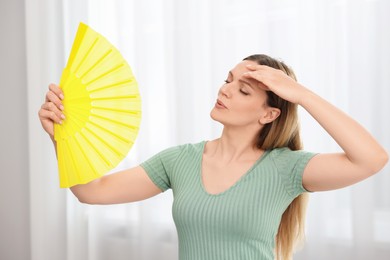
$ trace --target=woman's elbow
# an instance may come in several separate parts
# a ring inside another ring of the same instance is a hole
[[[92,185],[90,184],[80,184],[72,187],[70,189],[79,202],[83,204],[88,204],[92,205],[97,204],[96,199],[97,196],[96,195],[93,191],[93,190],[90,186]]]
[[[376,153],[372,161],[370,169],[372,173],[373,174],[377,173],[383,169],[388,162],[389,158],[389,157],[388,153],[384,150],[382,152]]]
[[[74,193],[74,194],[80,203],[84,204],[93,205],[101,205],[105,204],[104,201],[103,201],[96,196],[91,196],[87,194],[78,194]]]
[[[93,205],[97,204],[92,201],[90,199],[78,196],[76,196],[79,202],[83,204]]]
[[[84,196],[81,194],[77,192],[75,192],[71,187],[71,191],[72,191],[74,196],[77,198],[80,203],[85,204],[93,204],[91,200],[87,197],[89,196]]]
[[[381,160],[380,170],[384,167],[386,167],[384,166],[388,163],[389,159],[389,155],[388,154],[384,149],[383,154]]]

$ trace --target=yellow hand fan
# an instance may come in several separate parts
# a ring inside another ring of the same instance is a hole
[[[60,179],[60,187],[70,187],[77,184],[83,184],[100,177],[119,164],[127,154],[132,146],[137,136],[141,119],[141,101],[137,83],[129,66],[117,49],[102,36],[83,23],[80,23],[68,61],[61,78],[60,85],[64,93],[64,114],[66,118],[61,125],[55,124],[54,129],[57,146],[57,154]]]

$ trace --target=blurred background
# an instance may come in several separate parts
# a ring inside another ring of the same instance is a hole
[[[69,53],[79,22],[84,22],[102,34],[118,48],[131,66],[138,81],[143,101],[143,117],[139,136],[129,155],[114,171],[136,165],[165,148],[184,143],[210,140],[219,136],[221,126],[211,120],[209,113],[215,102],[217,92],[232,67],[246,56],[256,53],[264,53],[282,60],[294,68],[300,82],[342,109],[360,122],[390,151],[390,71],[390,0],[275,0],[271,1],[259,0],[145,0],[141,1],[121,0],[1,0],[0,5],[0,73],[1,77],[0,114],[1,123],[0,170],[2,178],[0,193],[0,260],[118,260],[127,259],[148,260],[152,259],[171,260],[177,259],[177,237],[171,214],[172,195],[170,191],[145,201],[131,204],[104,206],[81,205],[70,191],[59,187],[54,149],[48,137],[41,128],[37,113],[44,99],[49,83],[58,83]],[[359,184],[341,190],[312,194],[307,215],[307,241],[305,247],[295,255],[295,259],[390,260],[390,169],[387,165],[380,173]],[[302,132],[306,150],[317,152],[332,152],[341,150],[306,112],[301,110]]]

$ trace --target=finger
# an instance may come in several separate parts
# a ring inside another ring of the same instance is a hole
[[[57,114],[53,111],[48,110],[43,108],[42,107],[39,111],[39,116],[41,120],[41,121],[49,119],[54,122],[58,124],[62,124],[62,122],[61,118],[57,116]]]
[[[64,106],[63,106],[62,102],[57,94],[52,91],[48,91],[46,95],[46,103],[50,103],[48,102],[54,103],[57,107],[58,109],[63,110],[64,110]]]
[[[243,72],[243,77],[250,78],[250,79],[254,79],[254,80],[262,82],[263,77],[262,74],[257,71],[249,71],[244,73]]]
[[[249,64],[245,66],[247,67],[246,68],[250,70],[251,71],[261,70],[265,70],[271,68],[271,67],[264,65],[259,65]]]
[[[268,91],[269,89],[263,82],[264,78],[262,74],[258,71],[251,71],[243,73],[243,76],[251,80],[253,80],[255,81],[257,86],[261,89]]]
[[[60,118],[60,120],[64,120],[65,119],[65,115],[56,107],[56,105],[51,102],[47,102],[43,104],[41,108],[48,111],[53,112],[55,113],[57,118]]]
[[[265,90],[266,91],[270,91],[270,88],[261,82],[258,82],[257,86],[261,89]]]
[[[53,92],[57,95],[59,99],[63,100],[64,99],[64,95],[62,90],[61,89],[58,85],[52,83],[52,84],[49,85],[49,90]]]

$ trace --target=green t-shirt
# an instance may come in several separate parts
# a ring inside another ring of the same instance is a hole
[[[287,148],[280,148],[266,151],[255,163],[232,187],[221,193],[214,195],[207,193],[203,186],[201,175],[201,164],[205,141],[195,144],[188,144],[166,149],[141,164],[153,182],[163,191],[172,188],[174,199],[172,211],[175,224],[177,229],[179,242],[179,260],[237,260],[241,259],[274,260],[275,237],[277,233],[282,214],[294,198],[305,191],[302,185],[302,174],[305,167],[314,154],[302,151],[292,151]]]

